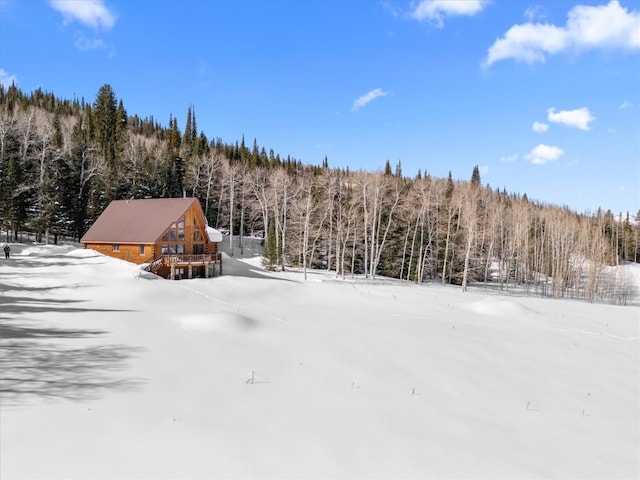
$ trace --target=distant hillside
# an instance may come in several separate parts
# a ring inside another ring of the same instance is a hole
[[[464,290],[469,282],[498,282],[503,288],[520,284],[542,295],[621,301],[617,294],[601,295],[602,290],[618,292],[621,287],[604,288],[615,281],[603,267],[625,261],[640,262],[640,215],[600,210],[588,215],[483,186],[477,166],[470,172],[469,181],[435,178],[420,171],[413,179],[403,175],[401,163],[373,172],[331,168],[326,157],[320,166],[307,165],[259,146],[255,139],[250,147],[242,140],[231,143],[209,139],[198,130],[194,106],[189,106],[183,131],[171,114],[167,125],[129,113],[108,84],[102,85],[93,102],[59,99],[41,89],[26,95],[14,86],[0,89],[0,228],[14,238],[20,230],[34,232],[41,241],[51,242],[61,235],[79,239],[112,199],[191,196],[199,199],[210,226],[242,236],[262,235],[267,266],[273,269],[291,265],[332,270],[342,276],[354,273],[372,277],[383,275],[415,282],[432,281],[459,284]],[[498,264],[497,275],[490,275],[490,266]]]

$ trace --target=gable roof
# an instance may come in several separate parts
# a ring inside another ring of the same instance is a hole
[[[197,208],[202,212],[199,202],[196,198],[157,198],[155,199],[118,200],[111,202],[82,238],[81,243],[101,242],[108,243],[154,243],[172,223],[177,222],[181,216],[185,214],[195,201]]]

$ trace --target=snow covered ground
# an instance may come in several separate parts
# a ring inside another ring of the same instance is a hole
[[[171,282],[140,271],[139,267],[70,246],[14,246],[12,259],[0,261],[0,478],[12,478],[538,478],[638,478],[640,474],[639,303],[625,307],[493,293],[432,285],[415,285],[389,280],[339,280],[327,272],[313,272],[305,283],[300,272],[266,273],[257,261],[225,257],[224,277]]]

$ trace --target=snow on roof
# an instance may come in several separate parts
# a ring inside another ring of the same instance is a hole
[[[221,232],[211,227],[207,226],[206,229],[207,234],[210,242],[218,242],[216,243],[222,242],[223,236]]]

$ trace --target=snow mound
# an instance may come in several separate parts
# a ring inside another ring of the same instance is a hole
[[[94,250],[90,249],[79,248],[81,249],[75,249],[68,252],[65,254],[68,256],[79,258],[89,258],[97,256],[95,255],[100,255],[99,253]]]
[[[20,250],[19,254],[23,256],[49,256],[57,254],[66,254],[70,250],[74,249],[76,247],[69,246],[69,247],[50,245],[34,245],[32,246],[28,246]],[[12,246],[12,250],[16,249]]]
[[[537,312],[518,302],[491,298],[487,298],[479,301],[473,302],[465,307],[475,313],[491,316],[512,317],[518,317],[524,315],[538,314]]]
[[[257,323],[254,319],[247,316],[231,312],[217,312],[219,313],[197,314],[180,317],[177,321],[183,329],[187,330],[200,332],[226,330],[238,330],[242,331],[252,329],[256,327]]]
[[[640,289],[640,264],[633,263],[627,262],[622,265],[618,267],[625,273],[636,288],[636,289]]]

